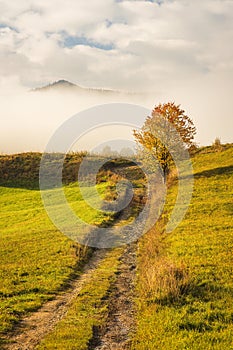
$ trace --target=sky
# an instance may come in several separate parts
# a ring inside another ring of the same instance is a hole
[[[182,107],[193,120],[197,128],[196,142],[200,145],[207,145],[212,143],[216,137],[220,137],[222,142],[232,142],[233,119],[232,114],[233,71],[233,0],[146,0],[66,0],[22,0],[18,1],[0,0],[0,114],[1,118],[0,141],[0,153],[11,153],[27,151],[43,151],[49,139],[58,126],[74,114],[89,107],[102,103],[123,101],[142,105],[150,110],[160,102],[174,101]],[[137,101],[128,93],[124,98],[103,96],[100,98],[87,96],[82,98],[73,95],[57,93],[42,94],[30,92],[32,88],[45,85],[60,79],[64,79],[82,86],[104,88],[138,93]]]

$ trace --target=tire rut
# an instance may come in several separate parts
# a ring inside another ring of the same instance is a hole
[[[94,335],[90,343],[88,350],[123,350],[130,349],[131,343],[130,339],[135,327],[134,317],[135,312],[134,301],[134,288],[136,273],[136,250],[137,244],[133,243],[128,245],[120,259],[121,261],[117,273],[117,278],[109,298],[109,311],[106,326],[102,329],[94,329]]]

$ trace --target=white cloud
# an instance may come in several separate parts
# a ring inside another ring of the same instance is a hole
[[[202,74],[209,70],[229,68],[233,53],[229,43],[233,35],[233,4],[229,1],[212,0],[200,1],[164,1],[160,6],[156,2],[144,1],[126,1],[118,2],[102,0],[97,2],[93,0],[88,2],[70,0],[65,3],[57,0],[48,1],[23,1],[16,5],[5,0],[1,2],[2,14],[2,23],[8,24],[8,28],[1,28],[0,44],[4,55],[8,56],[10,51],[20,56],[24,56],[28,71],[36,69],[34,63],[38,63],[38,75],[55,77],[59,76],[64,68],[63,62],[70,57],[76,57],[77,62],[81,62],[81,67],[73,65],[73,79],[85,84],[85,81],[99,81],[99,85],[120,88],[115,82],[113,73],[110,80],[100,79],[99,71],[109,73],[109,61],[111,59],[117,80],[120,75],[123,87],[132,88],[133,81],[127,83],[126,69],[130,78],[139,81],[137,65],[144,66],[144,71],[156,71],[160,69],[164,80],[168,80],[172,69],[180,77],[182,66],[188,80],[193,74]],[[81,46],[70,49],[70,54],[61,43],[64,31],[71,36],[83,37],[103,45],[112,44],[114,49],[111,53],[92,48],[85,51]],[[24,76],[25,70],[20,71],[18,65],[13,58],[11,67],[15,75],[14,66],[23,82],[29,81]],[[46,63],[57,60],[56,70]],[[140,85],[154,87],[149,80]],[[125,70],[121,58],[125,58]],[[82,61],[86,54],[86,65]],[[157,79],[162,84],[161,78],[158,74]],[[36,74],[32,74],[32,84]],[[93,55],[96,59],[93,64]],[[85,79],[80,77],[86,75]]]
[[[233,2],[229,0],[207,0],[203,1],[179,0],[152,1],[76,0],[63,1],[59,0],[21,0],[17,2],[2,0],[0,4],[0,77],[2,84],[0,82],[0,92],[19,90],[23,87],[27,89],[45,83],[62,78],[88,86],[95,86],[127,90],[151,91],[155,97],[155,103],[165,99],[176,100],[195,113],[199,114],[197,122],[201,125],[204,118],[211,119],[216,110],[220,110],[223,103],[227,120],[226,124],[228,129],[231,118],[231,101],[233,74]],[[70,37],[84,38],[83,43],[93,43],[93,45],[80,45],[65,47],[65,38]],[[210,141],[210,136],[205,138],[205,131],[200,131],[200,139],[202,143]],[[101,45],[112,50],[100,49]],[[219,86],[225,91],[222,95]],[[194,102],[195,106],[189,107]]]

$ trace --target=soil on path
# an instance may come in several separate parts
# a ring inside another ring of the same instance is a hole
[[[94,334],[89,345],[89,350],[123,350],[130,349],[130,341],[132,333],[135,327],[134,318],[134,287],[136,271],[136,242],[126,246],[126,247],[120,259],[119,269],[118,267],[116,281],[112,287],[112,290],[109,296],[109,311],[106,326],[101,329],[93,329]],[[56,325],[66,314],[73,300],[79,293],[84,284],[90,281],[94,270],[96,269],[106,254],[107,250],[104,249],[100,250],[96,250],[91,258],[85,266],[82,275],[76,279],[71,281],[68,290],[56,296],[56,298],[44,304],[40,309],[23,319],[19,324],[13,333],[7,336],[9,343],[5,345],[4,349],[9,350],[33,350],[42,340],[45,336],[53,330]]]
[[[131,337],[135,327],[135,312],[134,301],[136,268],[136,250],[137,244],[133,243],[127,246],[121,258],[121,262],[117,272],[117,279],[109,298],[109,313],[105,329],[95,329],[93,338],[90,343],[89,350],[123,350],[130,349],[131,343],[130,344]]]

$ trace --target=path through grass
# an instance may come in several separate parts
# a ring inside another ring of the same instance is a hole
[[[0,334],[11,330],[15,323],[26,313],[37,309],[47,300],[51,299],[58,290],[64,287],[66,283],[78,267],[78,265],[86,259],[91,252],[91,250],[77,244],[69,239],[57,230],[51,222],[46,213],[43,207],[39,191],[22,188],[18,188],[0,187],[0,200],[1,204],[0,223],[0,250],[1,254],[0,265]],[[66,189],[66,194],[68,199],[75,210],[80,213],[84,213],[84,219],[90,223],[100,223],[105,220],[109,220],[109,215],[89,209],[82,200],[81,195],[76,192],[75,199],[71,184]],[[103,194],[108,183],[103,183],[98,186],[98,190]]]

